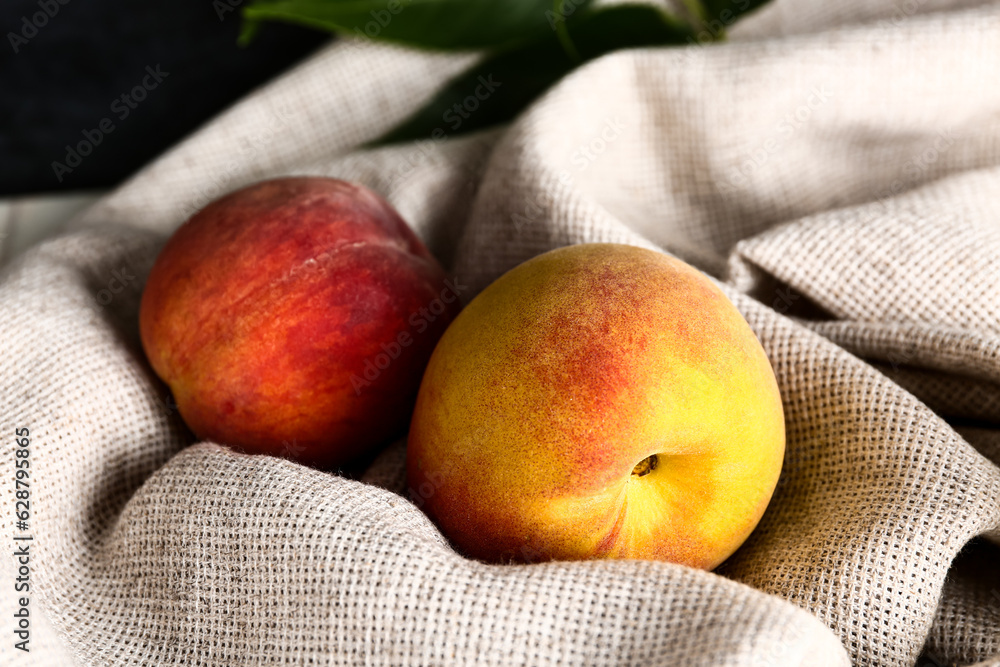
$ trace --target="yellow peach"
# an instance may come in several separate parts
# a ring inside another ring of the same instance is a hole
[[[784,419],[778,387],[770,363],[749,325],[720,289],[700,271],[662,253],[625,245],[587,244],[558,249],[536,257],[511,270],[478,295],[451,324],[435,348],[420,387],[408,441],[407,470],[413,496],[457,548],[472,557],[492,562],[603,558],[659,559],[711,570],[732,554],[749,536],[766,509],[780,474],[784,450]]]

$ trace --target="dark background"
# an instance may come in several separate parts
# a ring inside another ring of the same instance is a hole
[[[112,187],[252,89],[281,73],[328,41],[331,35],[317,31],[278,24],[265,24],[248,47],[236,44],[242,21],[238,0],[64,0],[1,0],[0,13],[0,196]],[[52,161],[66,162],[66,144],[74,146],[108,117],[115,127],[72,172],[63,174],[61,183],[52,169]],[[117,99],[142,83],[146,67],[157,68],[168,75],[123,119],[111,108]],[[43,5],[54,15],[33,34],[23,21],[42,23]],[[11,32],[16,36],[17,54],[11,42]]]

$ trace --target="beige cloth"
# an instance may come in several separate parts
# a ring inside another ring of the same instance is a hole
[[[1000,477],[1000,5],[938,0],[777,0],[735,28],[728,45],[619,52],[589,64],[567,78],[509,127],[468,137],[364,151],[353,148],[392,127],[472,59],[368,45],[336,44],[229,110],[91,209],[69,232],[5,268],[0,284],[2,533],[12,536],[13,431],[31,428],[34,651],[29,658],[12,649],[9,593],[3,596],[0,661],[5,664],[374,664],[914,665],[971,664],[1000,656]],[[326,174],[364,182],[390,199],[472,294],[518,262],[559,245],[609,240],[665,249],[715,275],[757,332],[775,368],[786,408],[788,447],[782,479],[759,529],[716,574],[663,563],[616,561],[493,567],[462,559],[404,496],[402,444],[387,449],[360,483],[272,458],[242,456],[208,443],[191,446],[163,385],[155,381],[138,345],[136,311],[144,277],[166,235],[197,207],[224,192],[261,178],[287,174]]]

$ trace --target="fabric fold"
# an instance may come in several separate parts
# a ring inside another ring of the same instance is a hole
[[[362,147],[414,111],[477,55],[440,55],[348,41],[338,42],[222,114],[75,220],[70,230],[6,266],[1,272],[0,432],[29,427],[32,439],[34,598],[66,651],[80,664],[264,664],[272,661],[386,665],[463,664],[914,665],[922,653],[940,664],[995,660],[997,621],[990,564],[1000,535],[1000,299],[1000,5],[938,0],[911,3],[776,0],[734,28],[729,44],[616,52],[575,70],[509,125],[484,132],[369,149]],[[387,196],[472,296],[517,263],[564,244],[622,242],[672,253],[712,275],[752,325],[775,369],[785,408],[788,446],[783,474],[763,521],[745,545],[714,574],[665,563],[618,561],[489,566],[461,557],[407,497],[404,442],[389,447],[359,482],[273,458],[247,456],[194,440],[142,355],[136,315],[143,281],[168,234],[210,199],[261,178],[304,174],[333,176],[362,182]],[[14,443],[0,442],[0,475],[12,479]],[[0,528],[12,535],[12,500],[6,494]],[[5,637],[13,616],[2,609]]]

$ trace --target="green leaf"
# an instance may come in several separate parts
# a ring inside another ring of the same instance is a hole
[[[261,24],[261,22],[257,20],[244,20],[237,41],[238,45],[245,47],[249,45],[259,31]]]
[[[454,79],[411,118],[374,143],[378,145],[411,140],[456,136],[510,121],[535,99],[580,63],[568,55],[555,33],[520,49],[490,56]],[[567,21],[566,28],[581,58],[585,61],[621,48],[684,44],[694,42],[694,34],[690,27],[675,20],[655,7],[638,5],[617,5],[599,10],[590,10],[574,15]]]
[[[703,30],[707,30],[714,38],[724,37],[726,29],[732,25],[744,14],[754,10],[767,3],[768,0],[700,0],[703,10],[702,16]]]
[[[563,17],[556,11],[552,0],[256,0],[242,12],[246,21],[277,20],[320,28],[343,34],[394,42],[420,48],[444,50],[500,50],[536,40],[554,31]],[[567,0],[564,13],[570,16],[590,4],[592,0]]]
[[[566,27],[567,21],[561,19],[568,16],[566,9],[566,0],[553,0],[554,10],[553,22],[556,35],[562,45],[563,49],[572,60],[580,62],[581,58],[570,36]]]

